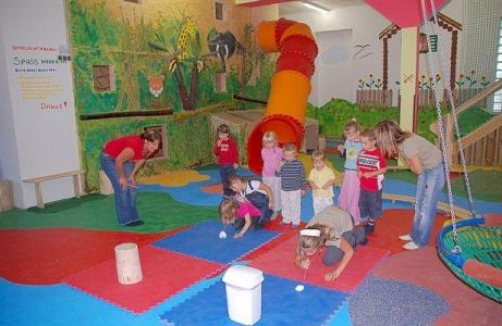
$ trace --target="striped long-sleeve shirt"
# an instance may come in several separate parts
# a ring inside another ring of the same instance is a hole
[[[286,161],[279,170],[276,170],[275,175],[281,178],[281,189],[284,191],[292,191],[302,189],[306,189],[305,169],[302,162],[298,160],[292,161]]]

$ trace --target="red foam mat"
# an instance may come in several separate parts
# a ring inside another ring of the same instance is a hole
[[[123,285],[118,282],[115,259],[107,261],[65,279],[64,282],[74,287],[135,313],[141,313],[209,275],[221,270],[223,265],[194,258],[181,254],[148,246],[138,248],[143,277],[142,281],[133,285]]]
[[[60,283],[63,279],[90,267],[108,260],[114,258],[114,247],[118,244],[125,242],[134,242],[140,247],[158,239],[178,232],[182,229],[153,234],[143,234],[128,232],[91,230],[64,228],[52,228],[50,229],[18,229],[0,230],[0,276],[12,282],[23,284],[42,285]]]
[[[298,268],[293,264],[297,239],[296,237],[292,237],[273,249],[253,260],[250,265],[265,272],[304,283],[311,284],[346,292],[354,291],[357,287],[381,260],[389,254],[387,250],[366,246],[361,246],[357,247],[354,256],[340,277],[334,281],[329,282],[324,280],[324,275],[329,272],[334,270],[336,266],[327,267],[323,264],[320,255],[316,255],[311,258],[311,264],[304,281],[304,271]]]

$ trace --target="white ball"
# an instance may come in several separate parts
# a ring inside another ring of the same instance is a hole
[[[295,287],[295,291],[300,292],[302,292],[304,289],[304,285],[298,284],[300,285],[298,285]]]
[[[227,235],[225,231],[221,231],[219,234],[219,238],[222,239],[227,237]]]

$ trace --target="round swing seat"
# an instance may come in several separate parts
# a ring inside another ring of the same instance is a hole
[[[458,236],[456,242],[453,240],[453,229],[452,225],[446,226],[440,233],[437,240],[438,252],[441,259],[456,276],[480,293],[498,302],[502,303],[502,225],[491,225],[483,218],[475,218],[458,222],[456,231]]]

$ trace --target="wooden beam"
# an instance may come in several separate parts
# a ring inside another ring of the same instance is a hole
[[[486,98],[502,88],[502,79],[501,79],[488,86],[476,95],[465,102],[461,105],[455,109],[457,115],[466,110],[477,103],[478,102]]]
[[[461,139],[463,147],[466,148],[491,133],[498,129],[502,129],[502,115],[498,115],[489,120],[488,122],[481,126],[477,128],[477,129]],[[459,152],[458,141],[454,142],[453,153],[455,154]]]
[[[168,109],[164,110],[139,111],[119,112],[102,113],[94,114],[80,114],[80,120],[92,120],[112,118],[116,118],[144,116],[153,116],[172,115],[174,110]]]

